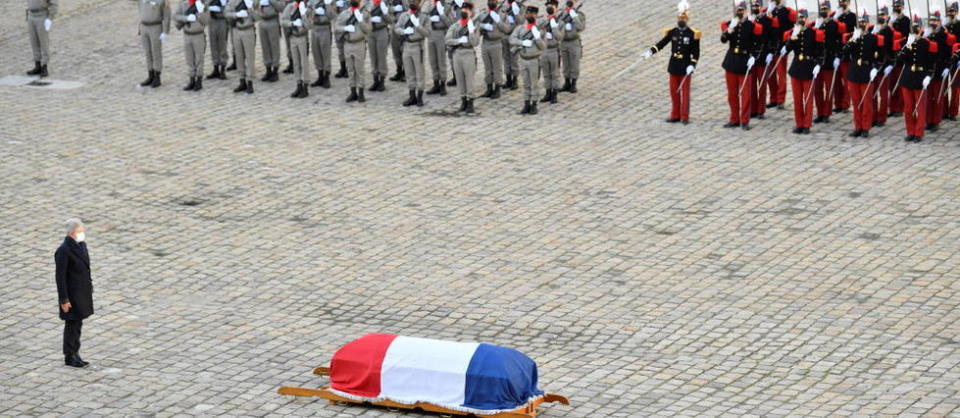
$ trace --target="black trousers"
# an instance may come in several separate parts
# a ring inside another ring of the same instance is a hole
[[[79,353],[81,343],[80,341],[82,324],[82,320],[65,320],[65,322],[63,337],[63,352],[66,358]]]

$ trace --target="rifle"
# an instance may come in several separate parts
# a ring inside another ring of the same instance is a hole
[[[355,25],[357,22],[356,16],[355,15],[351,13],[344,25],[345,26]],[[344,31],[338,36],[337,40],[345,42],[348,34],[348,32]]]

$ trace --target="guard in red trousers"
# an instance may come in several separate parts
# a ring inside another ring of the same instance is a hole
[[[847,75],[847,88],[853,108],[853,115],[854,131],[848,136],[855,137],[869,137],[869,131],[873,123],[874,110],[873,89],[873,81],[877,79],[884,40],[882,36],[871,32],[869,25],[869,16],[866,10],[861,10],[858,16],[857,26],[845,44],[843,50],[843,56],[851,62]]]
[[[954,45],[953,55],[950,68],[950,79],[951,81],[949,99],[949,105],[946,106],[944,118],[952,121],[956,121],[960,107],[960,79],[958,79],[958,69],[959,71],[957,51],[960,51],[960,42]],[[960,36],[960,20],[957,19],[957,15],[960,10],[960,3],[953,1],[949,3],[947,10],[947,21],[944,26],[946,27],[948,32],[956,36]]]
[[[785,34],[791,31],[797,20],[797,11],[782,4],[784,0],[771,0],[768,5],[767,14],[773,21],[773,26],[778,29],[777,38],[779,46],[777,49],[781,52],[780,56],[773,59],[775,65],[771,70],[767,80],[770,97],[767,108],[776,107],[783,110],[786,97],[787,81],[787,61],[785,45],[783,41]]]
[[[814,82],[814,99],[817,115],[813,123],[829,123],[832,113],[831,90],[838,82],[842,84],[843,80],[838,80],[836,69],[839,66],[843,37],[846,32],[846,28],[844,24],[830,17],[831,4],[829,0],[822,0],[819,6],[819,15],[814,24],[814,28],[821,30],[825,33],[824,52],[824,59],[820,73]]]
[[[833,96],[834,106],[833,113],[846,113],[850,106],[850,102],[844,81],[846,78],[850,63],[848,59],[842,57],[837,72],[838,81],[834,86]],[[835,14],[834,18],[839,22],[843,23],[845,29],[848,34],[852,33],[856,26],[857,19],[855,13],[849,9],[850,0],[838,0],[839,12]]]
[[[953,47],[956,43],[956,36],[947,32],[941,22],[942,16],[938,6],[932,5],[928,18],[928,25],[925,34],[929,40],[937,44],[938,52],[935,58],[933,77],[928,94],[927,124],[926,129],[932,132],[937,131],[945,113],[946,91],[945,85],[951,73],[950,68],[950,59],[952,55]]]
[[[752,92],[751,99],[752,103],[751,118],[764,119],[767,106],[767,80],[771,75],[775,55],[779,54],[782,32],[774,19],[768,15],[762,7],[762,0],[750,0],[750,15],[754,22],[762,26],[762,33],[757,43],[757,51],[755,55],[758,59],[752,70]]]
[[[731,112],[729,122],[723,127],[731,128],[740,127],[745,130],[750,130],[749,124],[751,109],[751,98],[750,73],[756,62],[755,52],[756,46],[763,29],[761,25],[746,19],[746,1],[738,1],[735,6],[733,19],[721,23],[721,42],[728,44],[728,50],[724,59],[722,66],[725,71],[729,106]]]
[[[900,84],[903,67],[895,60],[894,69],[889,78],[892,80],[890,94],[890,110],[889,117],[898,117],[903,115],[903,100],[901,94]],[[893,13],[890,19],[890,25],[895,33],[896,39],[906,39],[910,32],[911,26],[911,22],[909,17],[903,13],[904,4],[904,0],[892,0]],[[894,44],[895,53],[899,54],[898,46],[904,44],[902,42]]]
[[[813,83],[821,69],[824,57],[824,50],[825,34],[822,30],[814,28],[813,24],[807,25],[808,13],[806,9],[800,9],[797,16],[798,20],[793,29],[783,34],[787,49],[793,52],[793,59],[788,72],[791,80],[794,102],[795,123],[796,127],[792,132],[796,134],[809,134],[812,123],[813,105]]]
[[[677,25],[663,30],[663,38],[642,55],[646,59],[650,57],[663,49],[667,44],[671,44],[671,54],[667,69],[669,76],[669,88],[672,104],[670,116],[665,122],[672,123],[680,122],[685,125],[689,123],[690,89],[692,81],[692,75],[696,67],[700,53],[701,32],[688,25],[689,17],[689,2],[682,0],[678,5],[678,18]]]
[[[874,80],[874,95],[875,99],[873,123],[873,127],[880,127],[885,125],[890,109],[891,96],[890,92],[896,80],[892,77],[896,52],[894,48],[900,38],[900,34],[889,25],[889,9],[882,1],[877,16],[877,22],[872,31],[884,39],[883,45],[880,49],[880,56],[879,62],[880,76]]]
[[[920,36],[923,26],[920,16],[913,16],[911,30],[898,56],[898,62],[904,68],[900,88],[904,103],[904,117],[907,135],[904,139],[908,142],[920,142],[924,136],[928,100],[926,94],[930,86],[932,79],[934,63],[938,52],[938,44]]]

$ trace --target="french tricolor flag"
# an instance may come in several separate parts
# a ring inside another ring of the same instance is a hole
[[[527,403],[545,394],[537,386],[537,367],[533,360],[516,350],[487,344],[463,343],[385,334],[368,334],[343,346],[334,354],[330,367],[331,391],[346,398],[375,402],[385,400],[406,404],[426,402],[450,409],[476,414],[492,414],[524,407]]]

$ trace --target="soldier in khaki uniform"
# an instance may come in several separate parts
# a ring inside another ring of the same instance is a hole
[[[425,93],[429,95],[435,94],[446,95],[446,89],[445,78],[447,67],[445,39],[446,31],[450,24],[449,15],[446,8],[441,0],[429,0],[428,4],[423,8],[423,14],[428,18],[431,31],[427,41],[428,53],[428,57],[432,73],[434,84],[432,88]]]
[[[346,66],[346,60],[344,52],[344,37],[338,36],[334,36],[338,52],[338,57],[340,65],[339,71],[333,76],[336,78],[347,78],[348,74]],[[349,0],[335,0],[336,10],[336,16],[343,12],[349,3]]]
[[[503,65],[503,39],[508,35],[512,25],[508,24],[505,14],[498,9],[499,6],[497,0],[488,0],[487,7],[477,15],[475,22],[480,28],[482,39],[481,54],[485,72],[484,80],[487,88],[481,97],[496,99],[501,96],[501,86],[504,82]]]
[[[313,61],[318,74],[317,80],[310,85],[316,87],[330,88],[330,80],[332,61],[332,32],[331,25],[336,16],[336,9],[333,0],[310,0],[307,7],[313,10],[312,15],[312,28],[310,32],[310,48],[313,52]]]
[[[396,68],[395,74],[388,80],[398,82],[402,82],[406,81],[403,63],[403,50],[404,42],[403,37],[395,34],[395,24],[390,26],[389,35],[390,33],[390,44],[392,53]],[[389,7],[391,8],[395,18],[407,10],[409,4],[407,0],[388,0]]]
[[[29,75],[38,75],[42,77],[48,76],[49,44],[49,38],[48,33],[52,26],[52,21],[56,16],[58,8],[57,0],[27,0],[27,29],[34,57],[35,67],[26,73]]]
[[[286,50],[286,56],[288,59],[288,65],[283,71],[284,74],[290,74],[294,73],[293,64],[293,53],[291,47],[291,28],[284,27],[281,25],[282,36],[283,38]],[[294,2],[294,0],[284,0],[284,10],[288,6]]]
[[[260,79],[264,82],[273,82],[278,81],[279,73],[281,29],[279,23],[279,15],[283,10],[286,4],[281,0],[255,0],[258,4],[257,8],[260,16],[257,26],[261,45],[262,59],[266,72],[265,76]]]
[[[349,77],[350,93],[345,102],[365,102],[364,91],[364,64],[366,53],[366,40],[372,29],[370,22],[370,15],[361,9],[359,0],[351,0],[350,7],[339,14],[335,22],[335,35],[343,39],[344,45],[344,53]]]
[[[403,53],[404,68],[408,71],[406,75],[406,80],[409,90],[409,97],[402,106],[423,106],[423,96],[425,84],[424,40],[430,35],[429,22],[421,12],[419,0],[411,0],[410,9],[399,16],[395,25],[394,34],[404,42]]]
[[[206,46],[205,28],[209,21],[209,14],[202,1],[192,0],[182,0],[173,16],[177,29],[182,30],[184,35],[184,45],[189,83],[183,90],[188,91],[198,91],[202,89],[203,71],[203,65]]]
[[[387,55],[390,44],[390,27],[394,22],[393,9],[389,8],[386,0],[366,0],[363,10],[371,16],[371,21],[372,31],[367,38],[372,71],[373,83],[369,89],[371,91],[385,91],[385,87],[386,75],[388,74]]]
[[[447,31],[445,38],[445,43],[453,52],[452,64],[455,76],[459,81],[457,88],[461,98],[461,104],[459,111],[469,113],[474,113],[474,83],[476,72],[476,54],[475,49],[480,43],[481,36],[473,21],[473,4],[469,2],[464,2],[461,7],[458,20],[454,21]]]
[[[213,71],[206,78],[226,79],[226,66],[229,59],[228,46],[228,36],[229,28],[227,20],[223,13],[229,0],[206,0],[210,18],[207,24],[207,28]]]
[[[564,36],[564,27],[559,22],[559,17],[556,12],[559,5],[558,0],[546,0],[546,15],[542,18],[538,24],[539,29],[544,35],[546,49],[540,57],[546,95],[540,100],[543,102],[557,103],[557,95],[560,88],[560,71],[561,57],[560,48],[561,40]]]
[[[560,91],[573,93],[577,93],[577,80],[579,77],[580,67],[580,63],[582,56],[582,49],[581,33],[585,30],[586,20],[586,16],[578,10],[575,0],[567,0],[565,9],[561,11],[559,20],[563,23],[564,35],[560,47],[561,53],[562,69],[564,77],[564,84]]]
[[[513,90],[518,88],[519,63],[517,54],[513,53],[514,49],[509,42],[509,35],[503,39],[503,64],[506,80],[503,88]],[[516,27],[520,26],[524,20],[522,13],[523,5],[519,0],[506,0],[501,7],[501,12],[505,15],[507,19],[506,23],[507,29],[506,33],[512,34]]]
[[[253,6],[253,0],[230,0],[225,13],[226,18],[233,20],[232,36],[234,44],[234,55],[238,65],[238,69],[241,78],[238,87],[234,89],[235,93],[246,91],[249,95],[254,92],[253,83],[255,75],[255,57],[256,33],[255,22],[259,17],[259,8]]]
[[[519,57],[520,70],[519,74],[523,81],[523,94],[525,103],[521,114],[538,114],[537,97],[539,93],[540,58],[546,47],[542,34],[535,23],[540,9],[529,5],[525,11],[524,22],[515,28],[509,39],[511,47],[515,49]]]
[[[170,27],[171,12],[167,0],[138,0],[139,8],[139,35],[146,54],[146,62],[149,75],[148,79],[139,85],[155,88],[161,86],[162,56],[162,43],[165,39]]]
[[[283,28],[289,30],[289,35],[294,74],[297,81],[297,88],[290,98],[308,98],[308,89],[305,81],[309,79],[308,50],[308,37],[312,24],[314,10],[307,7],[306,0],[302,1],[294,1],[288,4],[281,15],[280,23]]]

